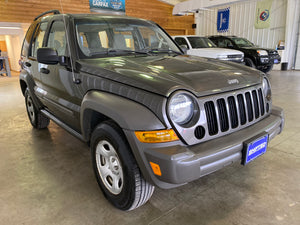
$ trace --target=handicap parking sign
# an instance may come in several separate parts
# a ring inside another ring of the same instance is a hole
[[[222,9],[218,10],[217,19],[217,31],[220,32],[226,32],[228,31],[229,23],[230,8],[224,8],[226,9]]]

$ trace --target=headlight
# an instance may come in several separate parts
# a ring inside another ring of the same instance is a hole
[[[266,99],[267,97],[267,100],[270,100],[271,98],[271,88],[269,83],[267,79],[265,78],[263,79],[262,90],[263,94]]]
[[[268,52],[264,50],[257,50],[258,55],[261,56],[268,56]]]
[[[182,125],[188,123],[191,119],[193,115],[194,111],[194,105],[193,100],[189,95],[182,93],[181,93],[173,96],[170,101],[168,107],[168,113],[172,121],[180,125]]]

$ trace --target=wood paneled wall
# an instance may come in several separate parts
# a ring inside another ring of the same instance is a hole
[[[171,35],[190,34],[194,34],[194,29],[192,29],[192,25],[194,22],[194,16],[173,16],[172,13],[173,6],[156,0],[126,0],[126,15],[151,20],[157,23],[167,31]]]
[[[31,23],[34,18],[41,13],[53,9],[57,9],[66,13],[90,13],[89,4],[89,0],[48,0],[50,1],[42,0],[0,0],[0,22],[8,22]],[[194,22],[194,16],[180,16],[182,17],[172,16],[172,12],[173,6],[167,4],[156,0],[126,0],[126,15],[151,20],[157,23],[165,29],[172,35],[179,34],[194,34],[194,29],[192,29],[192,25]]]
[[[0,50],[3,52],[7,52],[6,42],[4,41],[0,41]]]

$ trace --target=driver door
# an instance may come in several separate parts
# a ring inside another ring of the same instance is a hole
[[[39,69],[43,86],[42,89],[44,97],[43,99],[48,111],[56,117],[65,123],[76,131],[80,131],[79,113],[80,111],[80,100],[76,85],[73,81],[73,77],[72,70],[63,65],[58,64],[54,65],[48,65],[39,63]],[[64,22],[61,20],[52,22],[46,41],[46,47],[56,49],[58,56],[62,56],[69,57],[68,45],[66,35]]]

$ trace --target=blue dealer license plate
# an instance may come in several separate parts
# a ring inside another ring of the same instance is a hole
[[[278,59],[274,59],[274,64],[278,64]]]
[[[245,165],[251,161],[255,159],[266,152],[268,143],[268,134],[264,134],[256,138],[252,139],[247,142],[245,142],[244,150],[243,151],[243,155],[242,164]]]

